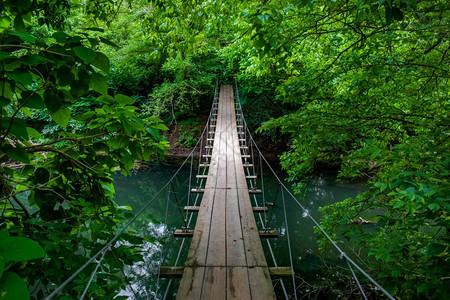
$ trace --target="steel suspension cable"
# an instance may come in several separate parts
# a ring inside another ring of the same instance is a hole
[[[275,267],[278,267],[278,265],[271,245],[269,240],[267,238],[266,242],[273,262]],[[242,116],[242,123],[245,127],[245,131],[249,130],[248,129],[247,125],[243,116],[242,109],[240,103],[237,86],[237,83],[236,86],[236,98],[238,102]],[[254,157],[254,156],[252,144],[251,142],[249,146],[246,142],[246,145],[251,147],[251,155],[252,163],[253,175],[256,175]],[[283,279],[280,279],[281,286],[286,300],[289,299]],[[255,189],[256,187],[256,179],[250,180],[250,185],[251,189]],[[259,207],[256,197],[257,196],[253,194],[253,199],[256,207]],[[264,225],[263,220],[260,214],[258,214],[259,220],[260,218],[260,223]],[[249,167],[244,170],[248,174],[246,175],[250,175]]]
[[[289,229],[287,216],[285,199],[283,190],[281,190],[281,196],[283,204],[284,214],[285,223],[287,240],[288,246],[289,256],[291,268],[292,280],[294,291],[294,298],[297,300],[296,285],[294,271],[293,262],[291,245],[290,240]]]
[[[161,247],[158,271],[157,272],[157,278],[155,296],[155,300],[158,295],[159,287],[160,275],[160,271],[162,264],[163,259],[163,255],[162,250],[163,252],[163,247]],[[166,207],[164,221],[165,226],[167,226],[167,219],[169,206],[170,196],[170,184],[167,188],[167,192]]]
[[[105,254],[108,249],[105,249],[102,254],[101,258],[97,261],[97,264],[83,292],[80,298],[80,300],[83,300],[94,278],[102,261],[103,261]]]
[[[264,185],[263,168],[261,156],[260,157],[260,163],[261,169],[260,167],[261,183],[261,190],[263,202],[263,207],[267,207],[266,206],[265,196]],[[267,216],[265,208],[264,210],[264,219],[263,228],[266,232],[268,229],[266,226],[267,222]]]
[[[187,206],[189,206],[190,202],[190,194],[192,179],[193,162],[193,156],[192,154],[191,159],[190,167],[189,178],[188,190],[187,199]],[[190,211],[186,211],[186,219],[189,212]]]
[[[268,239],[266,241],[275,267],[278,267],[278,265],[271,245]],[[285,297],[285,299],[289,299],[284,283],[283,279],[280,279],[281,284]],[[256,207],[259,207],[256,197],[257,196],[253,194],[253,199]],[[259,219],[261,224],[263,223],[263,220],[260,214],[258,214]],[[253,184],[251,180],[250,182],[250,186],[253,187]]]
[[[126,276],[125,272],[113,250],[115,248],[110,248],[111,253],[113,256],[121,272],[124,277],[124,280],[129,282],[126,282],[132,291],[132,292],[135,297],[135,299],[138,299],[138,296],[132,285],[127,279],[127,274]]]
[[[368,299],[365,293],[363,288],[360,283],[351,266],[351,265],[347,259],[346,261],[348,266],[357,284],[364,299],[366,300]]]
[[[313,218],[309,212],[299,201],[292,193],[282,182],[261,152],[257,144],[255,144],[256,149],[260,154],[267,165],[276,178],[277,180],[291,197],[304,212],[313,222],[329,241],[337,250],[341,256],[345,258],[356,268],[369,280],[387,296],[390,300],[395,300],[395,298],[388,292],[376,281],[348,256],[336,243],[325,231],[319,223]],[[250,137],[251,135],[250,131],[249,133]]]
[[[339,252],[340,256],[344,258],[363,274],[364,276],[378,288],[391,300],[395,300],[395,298],[387,291],[374,279],[367,273],[355,262],[339,247],[335,241],[331,238],[317,221],[313,218],[309,212],[292,193],[282,182],[266,159],[260,150],[257,144],[255,143],[255,147],[257,151],[269,168],[274,175],[277,180],[291,197],[304,212],[313,222],[335,248]],[[254,141],[253,137],[250,131],[247,129],[250,140]]]
[[[273,212],[274,212],[274,208],[276,204],[276,202],[278,198],[278,194],[280,190],[281,185],[279,184],[278,183],[276,194],[275,192],[275,196],[273,204],[271,208],[271,211],[269,216],[266,222],[266,227],[270,226],[269,225],[268,223],[272,220]]]
[[[130,225],[136,221],[136,220],[150,205],[173,180],[174,180],[186,163],[191,155],[193,154],[200,141],[200,139],[204,136],[207,126],[205,126],[201,135],[193,149],[188,156],[174,174],[169,180],[149,201],[137,212],[135,216],[128,221],[111,240],[104,245],[100,250],[89,259],[68,278],[61,284],[49,295],[44,300],[49,300],[61,292],[64,287],[69,283],[79,274],[91,263],[103,252],[113,244],[126,230]]]
[[[176,260],[174,264],[176,267],[181,256],[182,251],[184,247],[185,241],[187,239],[182,239],[182,242],[179,248],[179,249]],[[163,299],[166,299],[168,293],[170,288],[171,282],[172,284],[172,279],[170,279],[164,295]],[[192,218],[194,214],[195,213],[191,212],[189,217],[188,226],[189,227],[192,220]],[[197,205],[197,202],[200,196],[201,195],[197,195],[195,200],[194,202],[194,206]]]
[[[176,194],[175,188],[172,182],[171,182],[169,186],[168,193],[169,196],[170,194],[170,185],[172,188],[172,194],[174,194],[174,197],[176,201],[177,205],[178,211],[180,215],[183,220],[184,224],[184,227],[187,228],[187,222],[186,218],[185,218],[180,206],[180,201],[178,199],[177,192]]]

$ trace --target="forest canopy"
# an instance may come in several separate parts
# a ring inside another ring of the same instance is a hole
[[[338,168],[340,181],[364,177],[369,189],[353,198],[322,208],[321,225],[337,240],[348,240],[368,250],[372,275],[389,291],[400,298],[444,298],[448,296],[449,196],[449,95],[450,4],[443,0],[319,0],[209,1],[85,0],[1,0],[0,7],[0,290],[24,297],[43,298],[89,258],[89,253],[99,249],[99,241],[110,240],[130,212],[114,203],[114,187],[111,174],[117,168],[127,175],[137,161],[146,161],[165,154],[168,145],[163,136],[169,125],[197,116],[211,102],[216,80],[239,83],[243,108],[251,128],[275,143],[287,143],[288,148],[279,159],[298,195],[304,194],[308,176],[324,167]],[[130,232],[120,236],[124,242],[114,250],[120,259],[108,261],[111,274],[117,274],[122,266],[141,258],[137,246],[142,239]],[[103,277],[89,292],[93,298],[114,294],[124,283],[120,276]],[[78,297],[92,270],[87,268],[82,279],[67,288],[67,297]],[[347,226],[360,216],[374,219],[378,226],[370,232],[359,226]],[[330,246],[318,234],[322,248]]]

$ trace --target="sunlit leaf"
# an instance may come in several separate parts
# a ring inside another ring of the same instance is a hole
[[[70,108],[66,107],[62,107],[64,108],[61,108],[55,112],[50,114],[52,118],[56,123],[65,128],[68,124],[71,116],[71,112]]]

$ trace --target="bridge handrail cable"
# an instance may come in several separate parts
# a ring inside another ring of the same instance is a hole
[[[303,211],[312,221],[315,225],[324,235],[332,245],[336,248],[340,255],[340,259],[346,259],[346,261],[352,265],[357,269],[370,281],[386,295],[390,300],[395,300],[395,298],[387,291],[373,278],[367,273],[355,262],[346,254],[311,215],[309,212],[292,193],[284,184],[275,172],[269,163],[260,150],[247,126],[245,119],[242,113],[243,120],[245,125],[244,126],[247,132],[250,139],[251,143],[253,143],[258,153],[275,177],[277,181],[281,184],[283,188],[297,204]],[[361,291],[363,290],[355,274],[351,268],[351,270],[353,275]],[[236,87],[236,91],[238,92],[237,83],[235,83]],[[361,293],[365,296],[364,292]]]
[[[195,150],[203,138],[207,128],[209,128],[209,124],[213,113],[210,112],[210,114],[206,124],[200,137],[193,148],[190,153],[186,158],[181,165],[174,174],[160,190],[125,224],[114,237],[109,240],[101,249],[92,256],[68,278],[62,283],[49,295],[44,300],[49,300],[61,292],[68,283],[69,283],[89,265],[96,260],[97,257],[102,254],[102,258],[105,252],[111,247],[113,243],[117,241],[119,237],[123,234],[130,225],[135,222],[140,215],[148,208],[151,203],[157,199],[157,198],[173,181],[189,159],[194,155]],[[102,259],[100,259],[94,271],[91,276],[91,280],[96,273],[98,269],[99,263]],[[218,80],[216,80],[216,95],[218,90]],[[87,289],[90,285],[90,281],[87,285]],[[214,110],[211,107],[211,111]],[[215,102],[214,100],[213,106]]]

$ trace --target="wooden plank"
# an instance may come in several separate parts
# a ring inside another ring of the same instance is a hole
[[[184,206],[184,211],[198,212],[200,210],[200,206]]]
[[[292,277],[293,273],[293,270],[290,268],[292,267],[269,267],[269,272],[271,277],[273,278]]]
[[[256,213],[261,213],[268,212],[268,207],[253,207],[253,212]]]
[[[250,189],[248,190],[249,194],[260,194],[263,192],[259,189]]]
[[[225,251],[226,247],[225,222],[225,216],[226,212],[225,203],[226,189],[216,189],[214,199],[213,207],[212,212],[212,216],[209,223],[210,229],[209,239],[207,247],[208,248],[208,252],[205,266],[226,266],[226,255]]]
[[[239,139],[237,121],[233,98],[233,90],[231,86],[222,86],[220,90],[215,131],[214,146],[208,146],[212,151],[209,162],[202,163],[203,167],[209,167],[205,188],[197,188],[193,191],[204,193],[200,207],[185,207],[185,210],[198,211],[197,223],[193,231],[192,240],[178,294],[176,299],[273,299],[274,295],[268,267],[265,259],[257,226],[254,217],[254,213],[268,211],[267,207],[263,208],[252,208],[244,168],[253,167],[251,163],[243,165],[241,151],[249,148],[241,145],[246,139]],[[256,291],[256,285],[265,287]],[[261,193],[261,190],[254,190],[253,193]],[[205,178],[203,173],[199,178]],[[249,174],[249,179],[255,178]]]
[[[184,270],[184,267],[179,267],[181,266],[176,267],[170,266],[161,266],[159,269],[159,277],[162,278],[181,278],[183,274]]]
[[[278,232],[275,230],[260,230],[259,233],[260,238],[278,238]]]
[[[210,229],[209,223],[211,219],[212,212],[212,208],[215,191],[214,189],[205,189],[205,192],[203,196],[200,209],[197,218],[197,222],[194,231],[194,235],[191,242],[188,254],[186,261],[185,266],[203,266],[205,265],[208,247],[208,241]]]
[[[252,299],[276,299],[276,298],[271,281],[269,271],[267,267],[256,267],[248,269],[249,280]]]
[[[227,270],[227,299],[235,299],[239,300],[244,299],[252,299],[250,289],[250,285],[248,275],[247,267],[228,267]]]
[[[227,267],[227,294],[231,294],[234,299],[237,294],[241,295],[236,299],[248,299],[242,296],[242,290],[246,290],[250,293],[249,287],[248,276],[246,267]],[[181,278],[183,274],[185,268],[180,266],[175,267],[171,266],[161,266],[159,269],[159,278]],[[269,273],[272,279],[279,278],[288,277],[292,277],[293,273],[291,267],[269,267]],[[240,286],[237,289],[235,285]]]
[[[188,230],[182,229],[176,229],[174,233],[174,237],[190,238],[193,237],[194,233],[194,230],[192,229],[186,229]]]
[[[250,198],[248,193],[246,189],[238,189],[239,204],[241,209],[242,219],[241,219],[243,231],[245,250],[246,248],[246,258],[248,267],[258,266],[262,266],[267,267],[267,263],[263,252],[258,230],[255,220],[252,207],[250,202]]]
[[[226,267],[206,267],[205,272],[202,289],[201,299],[208,299],[219,300],[226,299],[226,282],[227,284],[226,275]]]
[[[226,228],[227,242],[226,246],[227,254],[227,266],[246,266],[246,260],[244,243],[242,231],[242,227],[237,194],[237,189],[231,189],[227,190],[226,201]]]
[[[201,299],[201,294],[202,288],[205,269],[204,267],[185,267],[176,298],[177,300],[194,299]]]

